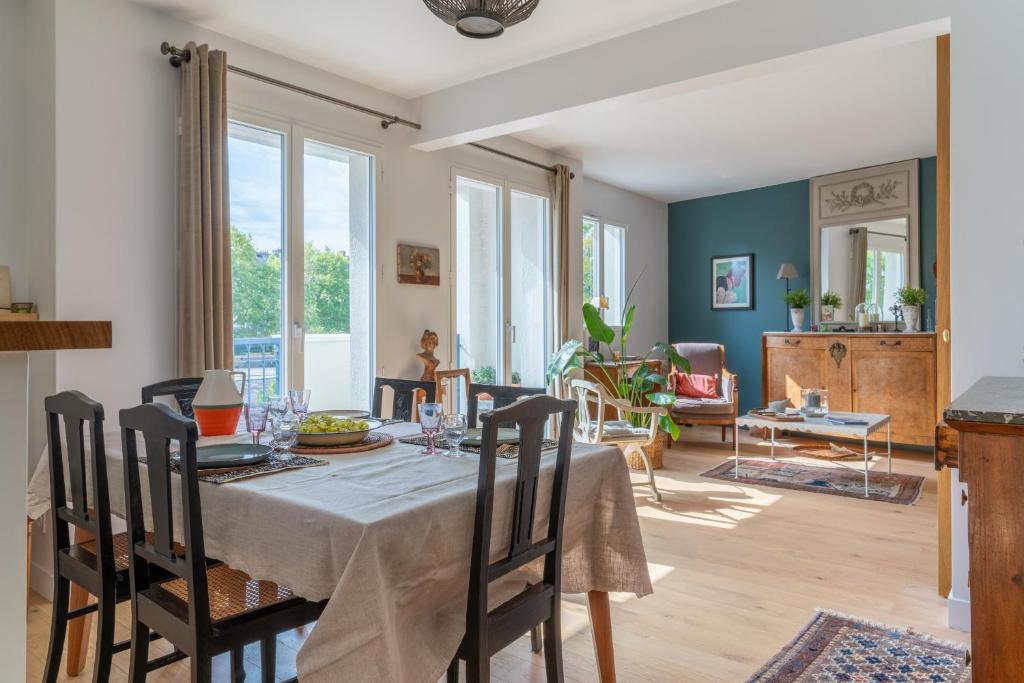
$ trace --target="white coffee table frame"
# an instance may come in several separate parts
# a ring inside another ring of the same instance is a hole
[[[748,414],[737,417],[734,427],[735,461],[734,477],[738,478],[740,461],[739,448],[739,429],[744,426],[749,428],[756,427],[769,429],[771,436],[771,458],[775,461],[775,429],[825,436],[832,436],[861,439],[863,443],[865,497],[869,497],[869,458],[868,442],[870,435],[885,427],[887,448],[888,472],[892,473],[892,453],[891,420],[889,415],[881,414],[836,412],[832,416],[863,420],[865,425],[838,425],[827,422],[825,418],[806,418],[802,421],[778,421]],[[745,457],[744,460],[759,458]]]

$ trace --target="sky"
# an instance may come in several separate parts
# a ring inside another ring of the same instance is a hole
[[[282,155],[281,138],[278,134],[248,129],[252,134],[245,138],[229,136],[229,180],[231,225],[251,235],[258,251],[274,251],[282,247]],[[348,182],[349,166],[347,162],[306,154],[304,164],[304,240],[313,242],[319,247],[327,246],[334,250],[349,251],[349,207]],[[262,138],[261,142],[253,141],[254,137]]]

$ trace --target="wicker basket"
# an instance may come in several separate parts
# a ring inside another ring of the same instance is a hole
[[[661,469],[663,466],[663,452],[667,443],[667,434],[659,430],[657,437],[654,441],[651,446],[644,448],[650,460],[653,469]],[[627,457],[627,463],[630,469],[641,471],[646,471],[646,469],[643,458],[632,449]]]

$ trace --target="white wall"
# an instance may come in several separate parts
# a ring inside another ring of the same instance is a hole
[[[952,393],[955,398],[983,375],[1024,376],[1024,311],[1017,277],[1024,254],[1024,229],[1012,203],[1021,183],[1020,159],[1024,156],[1024,128],[1020,127],[1024,109],[1024,90],[1012,73],[1024,60],[1024,42],[1020,41],[1019,28],[1024,22],[1024,5],[1016,0],[955,0],[952,18],[951,55],[951,236]],[[960,504],[960,485],[953,486],[953,588],[950,598],[950,624],[960,627],[966,626],[968,614],[966,512]]]
[[[668,337],[668,294],[666,286],[669,255],[666,253],[668,213],[666,204],[592,179],[585,179],[583,204],[585,215],[598,217],[604,222],[627,227],[626,268],[626,291],[640,277],[631,302],[637,303],[637,311],[629,342],[629,353],[644,355],[657,341],[672,342]],[[580,271],[574,275],[573,283],[581,283],[582,275]]]

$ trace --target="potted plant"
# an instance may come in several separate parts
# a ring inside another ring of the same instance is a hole
[[[843,305],[843,300],[839,294],[831,290],[825,292],[821,298],[821,320],[827,322],[833,321],[835,317],[835,311]]]
[[[684,372],[690,372],[689,362],[678,353],[672,345],[659,341],[640,360],[639,367],[630,374],[628,367],[627,345],[637,306],[630,303],[635,281],[625,301],[622,327],[616,343],[616,331],[604,322],[597,307],[588,302],[582,306],[583,317],[589,336],[599,344],[598,351],[591,351],[586,344],[577,340],[570,340],[551,356],[546,371],[546,379],[549,384],[556,379],[562,379],[575,369],[583,369],[585,361],[592,361],[603,375],[603,383],[609,394],[634,406],[643,406],[645,401],[658,406],[671,406],[677,397],[671,393],[658,391],[658,387],[667,385],[667,376],[651,371],[648,361],[653,353],[664,354],[671,363]],[[675,439],[679,438],[679,427],[667,414],[659,418],[659,428]],[[649,427],[651,414],[628,412],[625,416],[634,427]],[[609,361],[616,372],[611,374],[606,365]],[[600,344],[607,350],[601,351]]]
[[[810,298],[806,289],[796,289],[785,294],[784,298],[789,308],[793,327],[792,331],[799,332],[803,330],[805,314],[804,310],[810,303]]]
[[[919,332],[920,314],[921,306],[925,304],[927,297],[925,290],[920,288],[908,287],[902,287],[896,291],[896,301],[900,306],[903,319],[905,323],[904,332]]]

